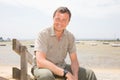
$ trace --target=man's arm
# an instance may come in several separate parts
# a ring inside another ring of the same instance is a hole
[[[70,55],[71,63],[71,67],[73,75],[74,76],[76,80],[78,80],[78,77],[79,65],[76,53],[71,53]]]
[[[47,60],[46,59],[46,54],[45,53],[40,51],[36,51],[36,62],[38,67],[42,68],[46,68],[50,70],[55,74],[61,76],[65,75],[64,74],[63,70],[64,71],[63,69],[58,67],[54,64],[51,62]]]

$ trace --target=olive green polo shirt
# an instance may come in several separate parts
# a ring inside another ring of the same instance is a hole
[[[72,54],[70,53],[76,52],[75,39],[73,35],[73,34],[66,30],[64,30],[64,32],[60,40],[58,40],[55,34],[53,27],[49,27],[45,29],[44,29],[41,31],[40,32],[38,35],[37,39],[35,41],[35,51],[41,51],[45,53],[46,55],[46,59],[50,61],[56,65],[62,68],[64,68],[66,64],[65,61],[65,60],[67,53]]]

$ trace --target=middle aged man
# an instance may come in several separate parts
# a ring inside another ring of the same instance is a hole
[[[64,79],[69,80],[97,80],[95,75],[93,71],[89,70],[79,67],[79,65],[76,52],[75,39],[72,33],[67,30],[66,28],[70,21],[71,15],[71,14],[70,10],[66,7],[60,7],[54,12],[53,17],[53,25],[50,27],[44,29],[38,34],[38,38],[35,41],[35,49],[36,63],[33,68],[33,73],[37,80],[54,80],[58,77],[64,80]],[[65,59],[68,52],[69,53],[70,61],[71,59],[71,64],[66,64]]]

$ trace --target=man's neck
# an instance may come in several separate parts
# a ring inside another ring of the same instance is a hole
[[[62,36],[64,31],[55,31],[56,36],[58,39],[59,40],[60,40]]]

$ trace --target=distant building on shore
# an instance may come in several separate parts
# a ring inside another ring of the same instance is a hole
[[[7,41],[11,41],[10,37],[9,39],[8,37],[5,41],[2,36],[1,38],[0,36],[0,42]]]
[[[0,42],[4,41],[2,37],[0,37]]]

